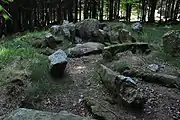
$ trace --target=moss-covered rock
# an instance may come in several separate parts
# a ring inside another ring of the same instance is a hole
[[[173,30],[171,31],[170,31],[164,34],[163,39],[163,48],[165,52],[173,56],[180,56],[180,30]]]

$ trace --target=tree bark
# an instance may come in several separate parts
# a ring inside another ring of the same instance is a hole
[[[88,4],[87,6],[88,0],[85,0],[84,5],[84,19],[87,19],[88,17]]]
[[[104,11],[103,13],[104,9],[103,11],[104,7],[104,0],[101,0],[100,7],[100,21],[103,21],[103,15]]]
[[[92,18],[96,18],[97,14],[97,4],[96,0],[93,0],[92,3],[93,3],[92,6]]]
[[[79,21],[81,21],[81,18],[82,14],[81,16],[82,9],[81,0],[79,0]]]
[[[75,0],[75,4],[74,2],[75,6],[75,13],[74,22],[77,22],[78,16],[78,0]]]
[[[179,6],[180,8],[180,0],[177,0],[176,3],[176,7],[175,8],[173,20],[177,20],[179,9],[180,11]]]
[[[172,0],[171,11],[171,20],[175,19],[174,18],[173,19],[174,15],[175,4],[175,0]]]
[[[113,19],[113,4],[114,0],[109,0],[109,21],[112,21]]]
[[[150,0],[150,12],[148,20],[148,22],[153,23],[151,22],[155,22],[155,13],[157,2],[157,0]]]

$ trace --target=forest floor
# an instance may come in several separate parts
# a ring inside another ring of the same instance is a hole
[[[0,115],[6,114],[17,108],[21,107],[53,112],[58,112],[65,110],[81,116],[91,116],[96,119],[101,120],[176,120],[180,119],[180,94],[179,89],[175,88],[166,87],[158,84],[146,82],[140,79],[137,80],[138,87],[144,89],[147,97],[148,95],[148,100],[142,110],[130,108],[127,108],[114,102],[113,98],[105,88],[101,82],[97,72],[101,63],[106,65],[115,70],[116,70],[116,65],[123,66],[124,64],[133,68],[147,68],[148,65],[153,64],[157,64],[165,66],[158,72],[164,74],[180,76],[180,58],[173,58],[162,51],[162,37],[164,33],[172,29],[180,29],[180,26],[157,26],[147,25],[144,30],[144,33],[140,35],[132,33],[139,41],[147,42],[153,46],[152,51],[149,55],[135,54],[129,54],[128,52],[124,52],[118,60],[110,61],[104,61],[101,54],[97,55],[84,56],[79,58],[68,58],[68,63],[66,71],[66,76],[63,80],[55,81],[49,75],[48,61],[47,56],[40,53],[49,52],[47,49],[37,49],[33,47],[33,42],[41,38],[47,31],[28,32],[20,35],[16,35],[3,39],[0,43]],[[70,42],[66,41],[59,48],[65,49],[72,46]],[[95,112],[85,104],[87,101],[92,103],[95,108]],[[115,25],[118,23],[110,23],[109,24]]]

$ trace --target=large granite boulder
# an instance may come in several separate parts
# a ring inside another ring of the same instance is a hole
[[[104,27],[108,27],[109,26],[105,23],[100,23],[99,25],[99,29],[105,30],[104,29],[106,28]]]
[[[91,41],[96,42],[98,42],[104,44],[106,42],[112,42],[110,41],[110,37],[108,33],[109,32],[107,32],[103,30],[99,29],[99,30],[96,36],[91,35],[93,36],[91,36]]]
[[[48,47],[52,49],[56,48],[56,42],[55,38],[51,33],[47,33],[45,36],[45,41]]]
[[[164,34],[163,39],[163,48],[165,52],[173,56],[180,56],[180,30],[173,30],[171,31],[170,31]]]
[[[108,39],[108,42],[119,41],[121,43],[129,43],[136,42],[136,40],[131,34],[128,30],[124,29],[119,29],[119,31],[115,31],[115,30],[110,31],[105,34],[106,40],[107,41]]]
[[[94,120],[88,117],[83,117],[69,113],[66,111],[64,111],[57,113],[48,112],[35,110],[32,109],[20,108],[19,109],[12,111],[10,114],[0,117],[0,120]]]
[[[127,43],[136,42],[135,38],[134,38],[128,30],[124,29],[123,29],[119,31],[118,39],[120,42],[121,43]]]
[[[76,29],[76,35],[82,39],[84,41],[91,41],[92,36],[93,38],[97,36],[98,36],[98,34],[100,23],[98,20],[94,19],[84,19],[86,20],[76,23],[75,27]]]
[[[75,24],[73,24],[73,23],[66,20],[64,20],[62,24],[63,25],[54,25],[50,28],[50,32],[56,37],[62,37],[63,35],[64,39],[67,39],[73,42],[75,38]]]
[[[62,50],[60,49],[48,57],[50,62],[50,72],[53,78],[61,78],[64,74],[65,69],[67,64],[67,56],[65,52]]]
[[[119,33],[117,31],[111,30],[113,31],[110,31],[107,33],[111,42],[114,41],[118,41],[119,37]]]
[[[104,45],[100,43],[92,42],[86,42],[88,43],[81,44],[77,44],[75,47],[67,49],[66,52],[69,57],[80,57],[85,55],[94,54],[101,53],[104,47]]]
[[[51,25],[50,31],[53,35],[57,36],[61,34],[61,25],[53,25],[52,27]]]
[[[60,26],[62,27],[61,31],[62,35],[68,39],[73,41],[75,38],[75,24],[71,23],[73,22],[69,23],[69,21],[64,20],[62,25]]]
[[[121,29],[126,29],[127,25],[125,23],[121,22],[114,22],[116,23],[111,23],[109,26],[111,30],[116,31],[123,30]]]

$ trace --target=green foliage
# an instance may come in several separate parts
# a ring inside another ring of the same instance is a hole
[[[119,60],[114,62],[113,63],[113,68],[116,72],[117,71],[121,73],[130,68],[130,65],[125,61]]]
[[[143,42],[147,42],[152,44],[161,45],[162,43],[162,36],[167,32],[171,30],[176,30],[180,29],[180,25],[172,26],[168,28],[165,26],[159,26],[153,25],[153,27],[148,25],[144,25],[143,32],[139,34],[137,32],[133,32],[131,28],[131,25],[128,25],[128,29],[137,40]]]
[[[1,15],[5,20],[9,20],[11,16],[10,15],[2,5],[2,3],[0,5],[0,11]],[[3,3],[9,4],[10,3],[14,1],[15,0],[2,0]]]
[[[160,62],[161,61],[163,63],[168,63],[168,65],[172,65],[172,66],[180,68],[180,57],[172,57],[171,55],[167,54],[162,51],[157,52],[156,54],[154,54],[153,58],[158,58]]]
[[[21,36],[10,36],[6,38],[5,39],[0,41],[0,67],[2,66],[6,66],[8,64],[12,61],[13,61],[13,57],[17,56],[21,56],[26,59],[34,58],[38,58],[42,55],[40,55],[36,52],[37,51],[30,46],[32,45],[28,42],[33,40],[33,37],[39,37],[42,33],[43,35],[44,31],[42,32],[26,33],[25,35]]]
[[[127,2],[129,4],[135,4],[139,2],[141,0],[122,0],[121,3],[121,7],[122,11],[126,11],[126,6]]]
[[[112,53],[107,50],[104,50],[102,54],[104,59],[110,61],[114,58],[113,57]]]

